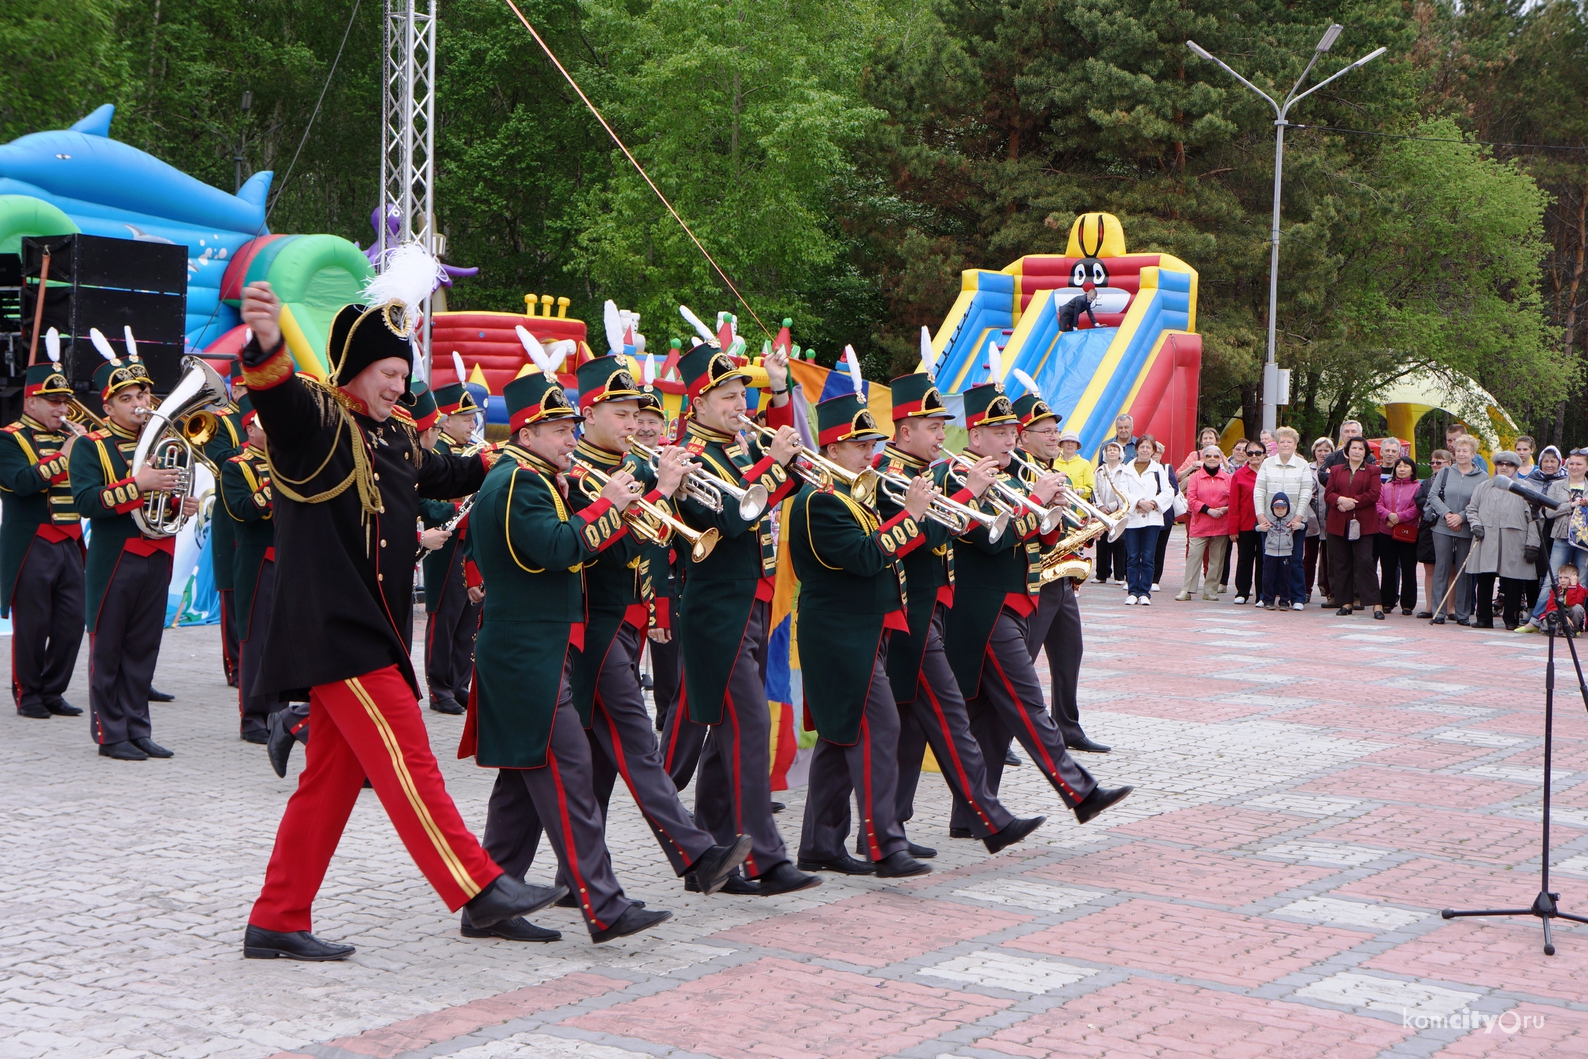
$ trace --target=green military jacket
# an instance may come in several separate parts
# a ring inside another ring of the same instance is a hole
[[[822,738],[843,745],[854,745],[858,737],[887,617],[896,614],[902,618],[906,602],[902,559],[927,542],[923,525],[904,511],[882,524],[876,511],[854,500],[841,483],[824,490],[805,485],[793,500],[788,523],[790,557],[800,581],[797,633],[801,656],[805,704]]]
[[[30,548],[41,527],[56,527],[81,539],[79,517],[72,497],[67,460],[59,455],[68,438],[65,434],[51,432],[25,414],[19,421],[0,429],[0,534],[0,617],[8,616],[13,590]]]
[[[467,551],[459,548],[466,531],[465,527],[460,525],[440,548],[425,553],[422,559],[424,578],[425,611],[433,614],[439,607],[444,589],[456,568],[460,573]],[[456,515],[459,505],[450,501],[420,499],[420,515],[423,526],[428,529],[442,527]],[[471,456],[478,454],[480,446],[460,444],[441,433],[433,450],[438,453]]]
[[[222,465],[220,489],[225,520],[233,524],[235,542],[234,565],[234,606],[239,638],[249,639],[253,602],[265,561],[274,559],[273,502],[268,465],[265,456],[246,445],[243,450]]]
[[[211,509],[209,524],[212,570],[217,591],[234,590],[235,549],[234,522],[224,516],[224,506],[219,503]],[[226,412],[217,414],[219,425],[216,433],[204,447],[204,456],[217,471],[217,478],[226,461],[239,453],[246,444],[246,433],[241,424],[241,414],[234,405],[229,405]],[[218,501],[222,486],[217,479],[216,488]]]
[[[574,703],[588,727],[598,676],[612,642],[626,616],[636,615],[636,626],[643,631],[647,623],[643,612],[652,591],[648,567],[650,555],[645,542],[626,529],[612,546],[585,563],[586,619],[583,645],[574,660],[571,681]],[[569,477],[569,509],[579,513],[597,501],[602,485],[588,472],[592,469],[607,475],[626,468],[645,489],[645,499],[671,513],[671,505],[655,491],[655,474],[648,464],[621,454],[613,454],[581,439],[575,450]]]
[[[77,512],[91,522],[86,571],[86,620],[89,633],[97,632],[97,620],[105,593],[126,545],[146,540],[131,514],[145,502],[131,475],[131,460],[138,436],[111,423],[107,430],[91,432],[74,445],[70,459],[70,476]]]
[[[888,673],[896,701],[903,703],[915,700],[930,627],[940,589],[955,585],[953,537],[948,528],[929,518],[921,522],[926,541],[923,546],[912,550],[902,559],[908,603],[908,632],[898,632],[891,637],[887,661]],[[907,478],[933,474],[927,463],[887,445],[875,460],[878,471]],[[877,507],[882,518],[892,520],[903,510],[902,506],[880,489],[877,496]],[[967,490],[961,490],[955,499],[968,504],[972,498]]]
[[[680,636],[684,675],[684,692],[692,720],[710,726],[721,722],[731,673],[762,579],[771,577],[777,568],[771,518],[778,504],[798,483],[785,466],[775,462],[758,440],[743,442],[735,435],[722,434],[691,420],[681,443],[708,474],[740,487],[753,483],[764,485],[769,495],[767,510],[753,523],[739,517],[737,504],[725,495],[722,511],[715,512],[680,492],[677,511],[695,529],[716,528],[721,538],[710,555],[700,563],[689,563],[681,595],[676,635]]]
[[[987,528],[976,522],[967,533],[959,537],[955,548],[956,578],[954,605],[947,614],[944,631],[945,653],[964,697],[968,700],[978,694],[985,654],[1000,613],[1011,595],[1027,598],[1033,607],[1040,588],[1042,540],[1037,516],[1023,510],[1008,526],[996,543],[990,542]],[[948,480],[950,490],[957,490],[960,480],[944,462],[933,469],[940,488]],[[992,511],[982,500],[982,510]]]
[[[535,768],[544,766],[569,648],[578,648],[585,619],[584,564],[618,540],[625,530],[621,516],[603,499],[575,514],[562,494],[563,482],[553,466],[514,444],[507,444],[486,478],[469,516],[472,559],[487,587],[482,622],[476,643],[475,671],[460,757],[474,756],[483,767]]]

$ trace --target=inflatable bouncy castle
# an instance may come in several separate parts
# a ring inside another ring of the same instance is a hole
[[[1169,254],[1128,252],[1122,227],[1116,216],[1087,212],[1073,222],[1065,255],[1027,255],[998,271],[976,269],[964,271],[962,291],[932,341],[933,363],[922,366],[933,371],[947,398],[988,379],[1004,381],[1011,399],[1025,392],[1011,372],[1017,367],[1036,382],[1047,402],[1082,439],[1081,453],[1094,457],[1121,412],[1133,415],[1135,434],[1151,433],[1168,446],[1172,458],[1178,460],[1194,443],[1202,339],[1196,333],[1197,272]],[[1096,326],[1083,312],[1074,331],[1059,331],[1059,311],[1066,302],[1082,295],[1087,284],[1099,292],[1092,308]]]

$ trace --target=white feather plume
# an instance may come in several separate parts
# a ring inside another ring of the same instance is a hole
[[[138,356],[136,344],[132,330],[130,325],[124,325],[124,342],[129,358],[133,360],[137,360]]]
[[[457,379],[460,384],[466,383],[467,379],[466,375],[464,362],[458,352],[454,350],[451,355]]]
[[[396,301],[404,306],[407,325],[411,328],[422,312],[424,302],[446,276],[438,260],[417,243],[406,243],[387,252],[381,273],[366,282],[364,292],[365,303],[373,307]]]
[[[551,368],[554,373],[559,369],[569,355],[577,351],[578,345],[574,340],[564,339],[553,343],[546,351]]]
[[[851,345],[846,345],[844,349],[844,357],[846,365],[854,386],[855,394],[863,395],[863,378],[857,355]]]
[[[687,305],[680,305],[679,310],[683,319],[693,327],[705,343],[715,345],[717,341],[716,334],[712,331],[691,311]]]
[[[108,361],[116,362],[120,359],[102,332],[95,328],[90,328],[90,339],[96,350]]]
[[[546,374],[555,374],[553,366],[539,340],[521,325],[516,325],[515,330],[520,341],[526,351],[537,368]]]
[[[45,334],[45,344],[47,357],[50,361],[58,366],[60,362],[60,342],[59,331],[54,327],[50,327]]]
[[[643,369],[642,381],[646,387],[650,387],[654,383],[656,375],[656,368],[655,357],[653,353],[647,353]]]
[[[995,340],[989,342],[987,351],[989,371],[989,380],[995,382],[1001,381],[1004,374],[1001,357],[1002,351]]]
[[[1026,373],[1021,369],[1017,367],[1012,369],[1012,373],[1015,378],[1024,388],[1027,392],[1040,399],[1043,396],[1035,381]]]
[[[932,339],[930,330],[926,325],[922,325],[920,342],[921,348],[921,362],[928,377],[935,379],[934,372],[936,356],[932,346]]]
[[[609,299],[604,302],[603,311],[605,333],[610,350],[613,355],[622,355],[624,351],[624,323],[622,314],[613,300]]]

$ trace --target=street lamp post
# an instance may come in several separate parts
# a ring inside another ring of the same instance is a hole
[[[1277,421],[1276,407],[1279,390],[1279,374],[1276,358],[1276,323],[1280,236],[1280,220],[1284,135],[1288,125],[1287,116],[1292,106],[1336,79],[1384,54],[1387,48],[1379,47],[1306,91],[1296,94],[1319,58],[1331,48],[1344,28],[1339,24],[1333,24],[1326,31],[1316,46],[1313,56],[1283,102],[1279,103],[1197,43],[1187,40],[1187,46],[1196,56],[1216,64],[1246,87],[1268,102],[1274,111],[1276,132],[1271,230],[1271,250],[1267,350],[1263,377],[1262,404],[1263,428],[1270,431],[1275,429]]]
[[[234,146],[234,194],[240,190],[242,183],[242,171],[245,160],[244,153],[246,138],[246,128],[245,126]],[[251,107],[252,92],[245,90],[242,94],[240,104],[240,112],[245,123]]]

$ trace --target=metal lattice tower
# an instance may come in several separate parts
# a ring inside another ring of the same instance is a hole
[[[395,209],[399,222],[397,242],[418,241],[433,255],[440,253],[434,228],[434,145],[436,16],[438,0],[385,0],[383,69],[384,77],[381,174],[383,214]],[[430,354],[430,314],[427,309],[422,344],[428,370]],[[391,238],[386,222],[377,229],[383,257]]]

